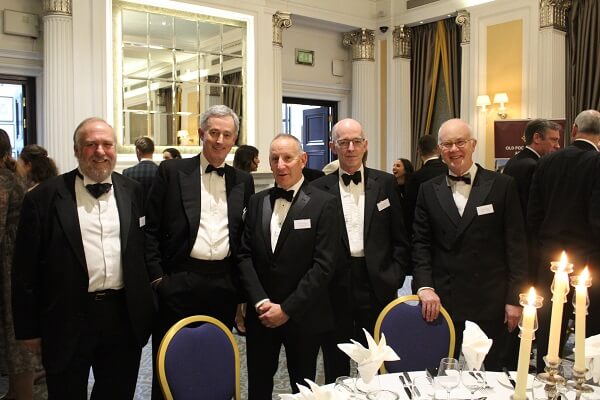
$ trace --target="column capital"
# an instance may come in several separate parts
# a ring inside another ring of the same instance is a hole
[[[283,29],[291,28],[292,24],[291,15],[289,12],[285,12],[277,11],[272,17],[273,29],[273,33],[272,44],[275,46],[282,47],[282,35]]]
[[[400,25],[395,27],[392,33],[393,39],[393,58],[402,58],[411,59],[411,28],[404,25]]]
[[[455,21],[457,25],[461,26],[461,44],[470,44],[470,13],[465,10],[458,10],[457,15]]]
[[[343,34],[343,45],[352,49],[352,61],[358,61],[363,60],[370,61],[374,61],[374,48],[375,34],[373,30],[363,28]]]
[[[72,16],[72,0],[43,0],[43,7],[44,15],[61,15]]]
[[[566,31],[567,27],[567,11],[571,6],[573,0],[540,0],[539,11],[539,16],[540,20],[539,22],[540,28],[552,27],[557,30]]]

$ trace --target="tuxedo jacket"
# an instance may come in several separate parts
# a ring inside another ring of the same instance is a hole
[[[321,333],[333,328],[333,315],[328,293],[328,285],[335,271],[335,260],[340,238],[340,212],[336,198],[304,183],[294,199],[284,222],[274,251],[272,251],[270,225],[273,210],[270,195],[272,188],[263,191],[251,197],[240,251],[238,257],[238,264],[243,285],[247,293],[250,307],[267,298],[280,305],[297,329],[301,329],[309,333]]]
[[[457,209],[445,175],[430,180],[421,186],[416,204],[413,241],[414,289],[433,287],[440,298],[443,306],[448,309],[452,317],[458,320],[493,320],[504,317],[505,304],[519,305],[519,293],[523,293],[527,275],[527,251],[523,220],[515,183],[511,177],[490,171],[479,166],[462,218]]]
[[[410,232],[412,233],[412,225],[414,218],[414,212],[418,193],[421,185],[425,182],[440,175],[446,175],[448,171],[447,165],[439,158],[429,160],[417,171],[410,176],[406,184],[405,195],[405,204],[408,209],[404,211],[407,217],[405,222]]]
[[[537,154],[528,148],[524,148],[524,149],[509,159],[505,166],[503,173],[512,176],[515,180],[519,194],[521,207],[523,212],[523,215],[526,216],[530,188],[532,180],[537,164],[539,158]]]
[[[24,199],[16,242],[13,270],[13,311],[16,339],[41,338],[44,365],[49,372],[59,372],[67,366],[75,351],[87,311],[89,278],[79,223],[75,193],[75,181],[77,169],[42,183],[27,194]],[[122,267],[127,306],[132,330],[139,346],[145,345],[150,335],[154,313],[153,296],[144,258],[144,236],[141,224],[143,213],[142,191],[139,183],[113,172],[112,179],[114,193],[119,213]]]
[[[155,176],[157,171],[158,167],[152,160],[144,159],[137,164],[129,168],[123,169],[123,175],[128,177],[137,181],[141,184],[143,189],[144,199],[146,199]]]
[[[403,284],[409,260],[408,242],[404,225],[402,210],[396,189],[396,182],[392,174],[381,171],[364,167],[364,186],[365,190],[364,213],[364,227],[363,240],[366,266],[374,294],[381,304],[385,305],[397,297],[397,291]],[[336,197],[339,209],[343,211],[339,183],[339,170],[310,183],[314,186]],[[350,250],[347,230],[343,218],[341,222],[343,256],[340,260],[339,267],[342,271],[348,268],[348,260],[350,256]]]
[[[154,280],[172,272],[175,267],[188,259],[196,239],[200,223],[201,195],[200,155],[190,158],[163,161],[160,165],[148,197],[146,212],[146,254],[150,277]],[[238,250],[243,228],[243,216],[250,197],[254,192],[254,182],[249,173],[225,165],[225,180],[227,199],[230,255],[234,258]]]

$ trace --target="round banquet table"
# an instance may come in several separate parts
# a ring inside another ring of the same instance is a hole
[[[486,372],[486,377],[488,388],[475,392],[474,398],[481,400],[509,400],[514,391],[505,374],[501,372]],[[392,391],[398,394],[400,400],[409,400],[409,397],[402,385],[399,378],[400,373],[392,373],[377,376],[367,385],[359,381],[358,384],[359,388],[365,390],[383,389]],[[542,400],[548,398],[545,394],[543,383],[533,379],[531,374],[528,386],[527,395],[528,399]],[[467,400],[471,398],[470,392],[460,383],[458,387],[454,388],[451,392],[450,396],[451,400]],[[600,387],[593,385],[594,393],[583,395],[582,399],[600,399]],[[447,394],[445,390],[440,387],[435,390],[435,399],[447,400]],[[413,380],[418,377],[425,377],[426,373],[422,371],[408,373]],[[575,400],[575,393],[572,389],[566,392],[566,399],[571,400]],[[510,373],[514,380],[517,373],[513,371]],[[360,395],[358,399],[366,399],[366,396]],[[328,388],[333,388],[333,384],[325,386]],[[419,383],[423,380],[416,380]]]

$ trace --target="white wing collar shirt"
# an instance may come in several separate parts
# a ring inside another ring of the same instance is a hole
[[[202,152],[200,155],[200,169],[201,199],[200,222],[197,236],[189,257],[202,260],[222,260],[228,257],[230,251],[229,246],[228,213],[227,198],[225,179],[225,175],[221,176],[215,171],[207,174],[206,169],[209,163]],[[215,167],[219,168],[224,167],[224,163]]]
[[[271,241],[271,248],[274,253],[282,226],[288,213],[294,198],[297,196],[298,192],[304,181],[303,175],[300,180],[296,184],[286,190],[294,190],[294,195],[291,202],[284,199],[279,198],[275,200],[273,207],[273,211],[270,223]]]
[[[122,268],[119,212],[114,194],[114,186],[107,192],[96,198],[87,191],[86,185],[96,183],[80,172],[81,176],[77,176],[75,183],[75,189],[77,210],[86,263],[89,277],[88,292],[92,292],[110,289],[120,289],[124,287]],[[112,183],[111,175],[101,183]]]
[[[467,172],[462,176],[469,174],[471,180],[470,185],[463,181],[454,181],[447,178],[448,185],[452,192],[453,198],[459,213],[462,218],[470,193],[477,171],[477,165],[473,162],[471,166]],[[449,175],[454,176],[458,176],[451,171],[448,171]]]
[[[341,167],[339,170],[339,185],[346,229],[347,231],[351,256],[356,257],[364,257],[364,218],[365,196],[365,184],[364,167],[362,164],[359,170],[361,174],[361,180],[357,184],[352,181],[346,186],[342,179],[343,174],[348,174]]]

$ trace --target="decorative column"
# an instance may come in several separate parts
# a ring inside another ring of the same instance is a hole
[[[54,159],[60,171],[65,172],[74,167],[76,162],[73,156],[73,147],[72,136],[75,126],[73,119],[74,92],[73,87],[73,54],[72,9],[71,0],[43,0],[44,50],[44,74],[43,87],[44,95],[43,108],[44,120],[41,141],[48,151],[50,157]]]
[[[388,146],[388,161],[395,160],[399,157],[411,159],[412,151],[412,138],[410,93],[411,75],[410,77],[411,54],[411,28],[404,25],[400,25],[395,27],[392,33],[393,41],[393,68],[392,72],[393,92],[393,101],[389,113],[392,117],[391,130],[391,136],[393,139],[392,146]]]
[[[376,168],[380,168],[379,161],[379,134],[377,130],[377,116],[376,77],[376,70],[374,54],[375,48],[374,44],[375,40],[375,35],[373,30],[362,28],[361,29],[343,34],[343,45],[351,48],[352,56],[352,117],[361,123],[365,134],[369,141],[369,153],[368,164]]]
[[[551,118],[565,118],[565,102],[566,90],[565,86],[566,64],[565,56],[567,15],[568,9],[571,5],[571,0],[540,0],[539,13],[540,21],[538,77],[538,108],[536,117]]]
[[[461,61],[461,95],[460,118],[466,121],[472,121],[471,115],[474,111],[473,96],[471,92],[471,80],[469,75],[470,65],[470,52],[471,48],[470,43],[470,14],[465,10],[458,10],[456,19],[455,20],[457,25],[461,26],[461,52],[462,56]]]
[[[282,37],[283,29],[291,28],[292,24],[291,15],[289,12],[282,12],[278,11],[272,16],[273,30],[273,37],[272,41],[273,53],[273,88],[274,110],[274,122],[275,134],[282,132],[282,98],[283,94],[282,85]]]

